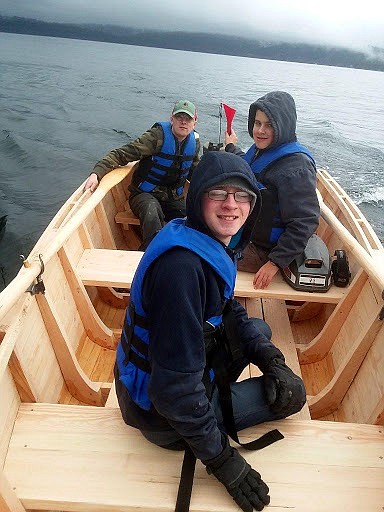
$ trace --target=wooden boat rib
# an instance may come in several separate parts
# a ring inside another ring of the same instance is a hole
[[[133,273],[141,257],[139,225],[127,210],[127,188],[133,168],[133,164],[108,173],[94,194],[84,193],[81,185],[55,216],[39,240],[16,277],[0,295],[0,512],[51,511],[78,511],[85,512],[174,510],[183,454],[165,451],[147,442],[138,431],[127,426],[122,421],[113,387],[113,365]],[[264,318],[272,327],[274,341],[283,351],[290,366],[304,377],[309,403],[294,417],[267,425],[260,425],[240,433],[245,441],[277,426],[286,438],[257,453],[248,452],[243,455],[262,473],[271,490],[271,510],[324,511],[380,511],[384,504],[384,330],[383,326],[384,248],[360,211],[326,170],[318,170],[318,188],[322,217],[318,231],[332,254],[337,249],[345,249],[353,276],[347,289],[332,287],[328,293],[296,292],[277,276],[267,291],[253,290],[251,274],[238,272],[236,295],[251,315]],[[190,511],[233,511],[238,509],[216,481],[198,463]],[[240,378],[258,375],[258,369],[250,365]]]

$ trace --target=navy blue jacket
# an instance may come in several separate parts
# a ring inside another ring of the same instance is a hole
[[[204,322],[222,309],[224,298],[224,282],[207,262],[190,250],[180,247],[174,247],[156,259],[146,271],[142,287],[142,305],[147,314],[150,341],[149,348],[149,361],[151,370],[148,388],[148,396],[153,405],[149,411],[144,410],[131,400],[122,410],[125,421],[138,429],[157,431],[174,429],[187,441],[198,458],[207,460],[217,456],[222,450],[222,437],[217,425],[215,414],[207,397],[203,379],[206,362],[203,330]],[[233,250],[225,249],[232,259],[247,244],[258,213],[259,203],[259,193],[254,175],[245,161],[231,154],[211,152],[203,156],[192,177],[187,198],[187,226],[213,238],[202,217],[200,205],[202,193],[211,186],[236,175],[246,179],[250,187],[257,195],[256,206],[246,221],[238,246]],[[277,350],[268,338],[259,332],[240,304],[235,302],[234,310],[238,323],[245,357],[256,364],[264,362],[269,358],[276,356]],[[150,244],[147,251],[152,249]]]

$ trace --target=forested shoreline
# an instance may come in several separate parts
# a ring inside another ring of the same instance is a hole
[[[363,52],[339,47],[297,43],[276,42],[216,34],[185,32],[180,31],[170,32],[109,25],[56,23],[20,17],[8,17],[0,15],[0,32],[15,33],[87,40],[172,49],[197,52],[239,56],[264,59],[296,62],[361,69],[384,71],[384,48],[371,47],[371,56]]]

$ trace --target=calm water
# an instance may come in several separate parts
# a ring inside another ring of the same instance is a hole
[[[156,121],[168,119],[171,105],[178,99],[186,97],[195,102],[199,112],[198,131],[203,142],[219,140],[219,103],[224,102],[237,109],[234,124],[241,145],[245,150],[251,143],[246,127],[249,104],[268,91],[279,89],[289,91],[295,97],[298,113],[298,135],[301,142],[310,148],[319,166],[326,167],[358,204],[375,229],[380,238],[384,242],[384,73],[350,69],[205,54],[104,43],[0,33],[0,177],[0,215],[8,214],[7,230],[0,246],[0,289],[12,279],[20,266],[19,255],[28,253],[56,211],[87,176],[97,160],[110,150],[141,134]]]

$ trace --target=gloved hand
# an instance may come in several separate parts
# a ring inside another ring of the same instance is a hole
[[[298,411],[302,408],[306,401],[306,393],[304,384],[301,378],[298,376],[285,364],[284,359],[274,358],[263,371],[264,373],[264,382],[266,399],[273,413],[289,415]]]
[[[238,505],[244,512],[251,512],[254,510],[261,511],[270,501],[268,486],[262,480],[260,474],[251,467],[235,448],[231,447],[226,438],[226,445],[220,455],[213,459],[203,462],[206,466],[207,474],[212,474],[222,483]]]

